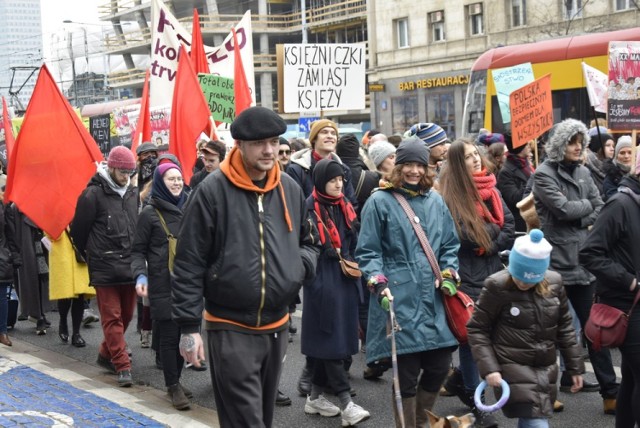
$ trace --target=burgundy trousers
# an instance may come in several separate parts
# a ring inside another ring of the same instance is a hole
[[[95,287],[96,291],[96,298],[100,315],[104,338],[100,346],[99,351],[100,355],[111,360],[115,367],[117,372],[125,370],[131,370],[131,364],[130,359],[126,351],[126,346],[124,335],[129,324],[132,319],[136,303],[136,293],[134,284],[129,285],[109,286],[101,286]]]

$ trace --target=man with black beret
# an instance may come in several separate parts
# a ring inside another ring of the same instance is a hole
[[[250,107],[237,116],[230,128],[235,145],[217,170],[201,183],[192,195],[182,220],[174,264],[173,301],[173,319],[181,327],[180,351],[185,360],[197,366],[204,360],[204,346],[199,330],[204,315],[215,400],[221,427],[271,427],[277,394],[278,382],[288,342],[289,304],[296,296],[303,282],[314,277],[319,252],[317,231],[308,217],[302,192],[298,185],[276,166],[280,135],[286,131],[286,124],[275,112],[262,107]]]

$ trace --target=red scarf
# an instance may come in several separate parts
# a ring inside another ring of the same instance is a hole
[[[533,167],[529,161],[525,156],[525,158],[515,155],[511,153],[507,153],[507,158],[523,172],[527,178],[535,171]]]
[[[478,215],[484,218],[487,222],[491,222],[496,224],[502,228],[504,221],[504,213],[501,198],[496,188],[496,179],[494,174],[487,174],[486,168],[481,171],[473,174],[473,179],[482,201],[487,201],[490,203],[493,212],[487,208],[486,204],[476,202],[476,208]]]
[[[324,246],[327,240],[325,235],[325,231],[329,234],[331,245],[334,249],[341,249],[341,241],[339,232],[326,207],[328,205],[339,206],[345,220],[347,227],[351,230],[353,222],[356,218],[356,214],[352,206],[343,195],[336,197],[326,195],[319,192],[314,187],[312,194],[314,201],[314,210],[318,219],[318,230],[321,242]]]

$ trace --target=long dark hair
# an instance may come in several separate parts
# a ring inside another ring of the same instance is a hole
[[[449,209],[456,221],[456,228],[459,235],[461,235],[463,225],[469,239],[476,243],[483,248],[491,248],[491,240],[485,228],[485,219],[478,214],[476,207],[478,203],[484,205],[472,176],[469,172],[465,163],[465,149],[467,145],[476,147],[474,142],[468,139],[461,138],[452,143],[447,153],[447,161],[440,175],[440,191]],[[483,169],[487,163],[479,151]]]

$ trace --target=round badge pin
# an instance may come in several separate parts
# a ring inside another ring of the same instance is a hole
[[[510,312],[511,315],[513,316],[517,316],[521,313],[520,312],[519,308],[515,307],[511,307]]]

